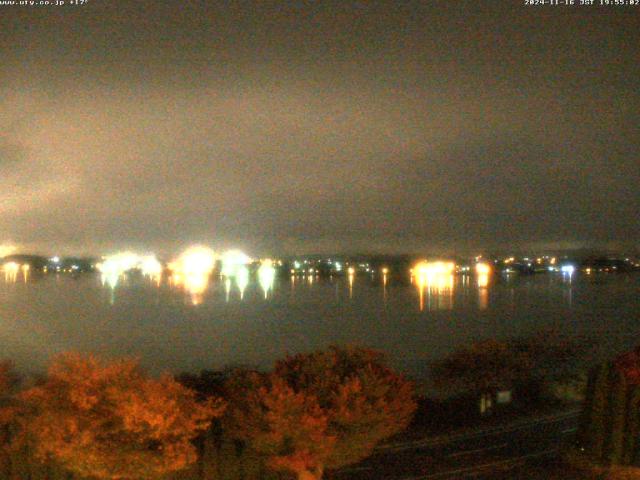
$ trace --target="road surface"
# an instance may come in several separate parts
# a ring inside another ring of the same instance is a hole
[[[379,447],[374,455],[357,465],[336,472],[330,477],[339,480],[374,480],[378,479],[393,480],[433,480],[476,478],[495,478],[496,472],[514,469],[531,462],[549,462],[556,458],[561,445],[572,439],[576,432],[579,412],[575,410],[512,422],[505,425],[440,436],[390,444]]]

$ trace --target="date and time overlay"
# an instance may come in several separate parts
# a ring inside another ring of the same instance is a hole
[[[636,7],[640,8],[640,0],[519,0],[513,4],[519,4],[528,7],[624,7]],[[0,7],[5,6],[40,7],[76,7],[89,5],[93,0],[0,0]]]

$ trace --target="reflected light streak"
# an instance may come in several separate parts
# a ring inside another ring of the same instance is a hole
[[[3,271],[5,275],[5,281],[12,283],[15,283],[17,280],[17,275],[20,269],[20,265],[15,262],[8,262],[3,265]]]
[[[349,294],[349,298],[352,299],[353,295],[353,285],[354,281],[355,271],[351,266],[348,270],[348,274]]]
[[[114,272],[101,273],[101,281],[103,286],[105,285],[111,288],[111,289],[115,289],[119,281],[121,273],[117,272],[113,271]]]
[[[385,267],[382,269],[382,273],[383,293],[383,301],[386,302],[387,298],[387,291],[388,275],[389,269]]]
[[[258,279],[266,299],[269,291],[273,289],[274,282],[275,276],[275,269],[271,260],[264,260],[258,270]]]
[[[480,274],[477,276],[478,292],[478,301],[479,309],[483,310],[488,307],[488,293],[489,275],[485,273],[486,274]]]
[[[240,298],[242,301],[244,294],[245,290],[249,282],[249,276],[248,267],[243,266],[238,268],[236,272],[235,277],[236,283],[240,292]]]
[[[23,276],[24,282],[27,283],[30,269],[30,265],[28,264],[23,264],[21,268],[21,269]]]
[[[225,300],[228,304],[229,300],[229,296],[231,288],[231,281],[228,277],[226,280],[225,278]]]
[[[488,295],[489,275],[491,274],[492,270],[491,266],[486,263],[477,263],[476,266],[477,281],[478,291],[478,303],[479,309],[483,310],[488,307]]]

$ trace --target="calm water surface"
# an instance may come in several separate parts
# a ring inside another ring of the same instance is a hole
[[[377,281],[364,277],[323,280],[315,279],[277,280],[266,295],[256,280],[250,280],[242,295],[236,284],[227,285],[221,280],[213,280],[198,299],[166,280],[157,283],[141,277],[128,277],[113,288],[102,283],[98,275],[87,274],[76,277],[51,275],[26,280],[0,278],[0,343],[3,357],[12,358],[21,370],[38,370],[57,352],[72,350],[89,351],[112,355],[136,355],[151,372],[196,370],[242,364],[265,367],[284,354],[317,349],[331,344],[357,343],[388,352],[392,365],[420,379],[425,375],[427,362],[471,340],[529,334],[550,327],[596,344],[601,355],[617,352],[640,343],[640,275],[605,274],[593,275],[575,274],[571,279],[555,274],[508,278],[492,276],[486,286],[479,286],[477,277],[457,276],[430,287]]]

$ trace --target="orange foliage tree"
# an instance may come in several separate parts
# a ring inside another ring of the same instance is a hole
[[[239,372],[228,381],[228,407],[225,423],[232,433],[266,458],[268,465],[275,469],[292,472],[301,480],[321,479],[325,469],[336,468],[359,461],[371,454],[375,445],[384,439],[406,428],[416,408],[412,384],[385,366],[381,354],[369,349],[332,347],[326,351],[291,356],[277,362],[273,373]]]
[[[72,353],[60,355],[50,366],[46,378],[41,384],[22,393],[21,398],[25,410],[23,422],[27,440],[32,443],[37,456],[43,460],[52,459],[74,473],[95,478],[114,480],[155,478],[165,473],[181,469],[196,460],[196,453],[191,441],[197,434],[208,427],[212,418],[221,415],[223,408],[221,400],[211,399],[206,402],[197,402],[194,393],[166,375],[157,380],[148,377],[141,371],[136,360],[125,359],[107,363],[95,357]]]

